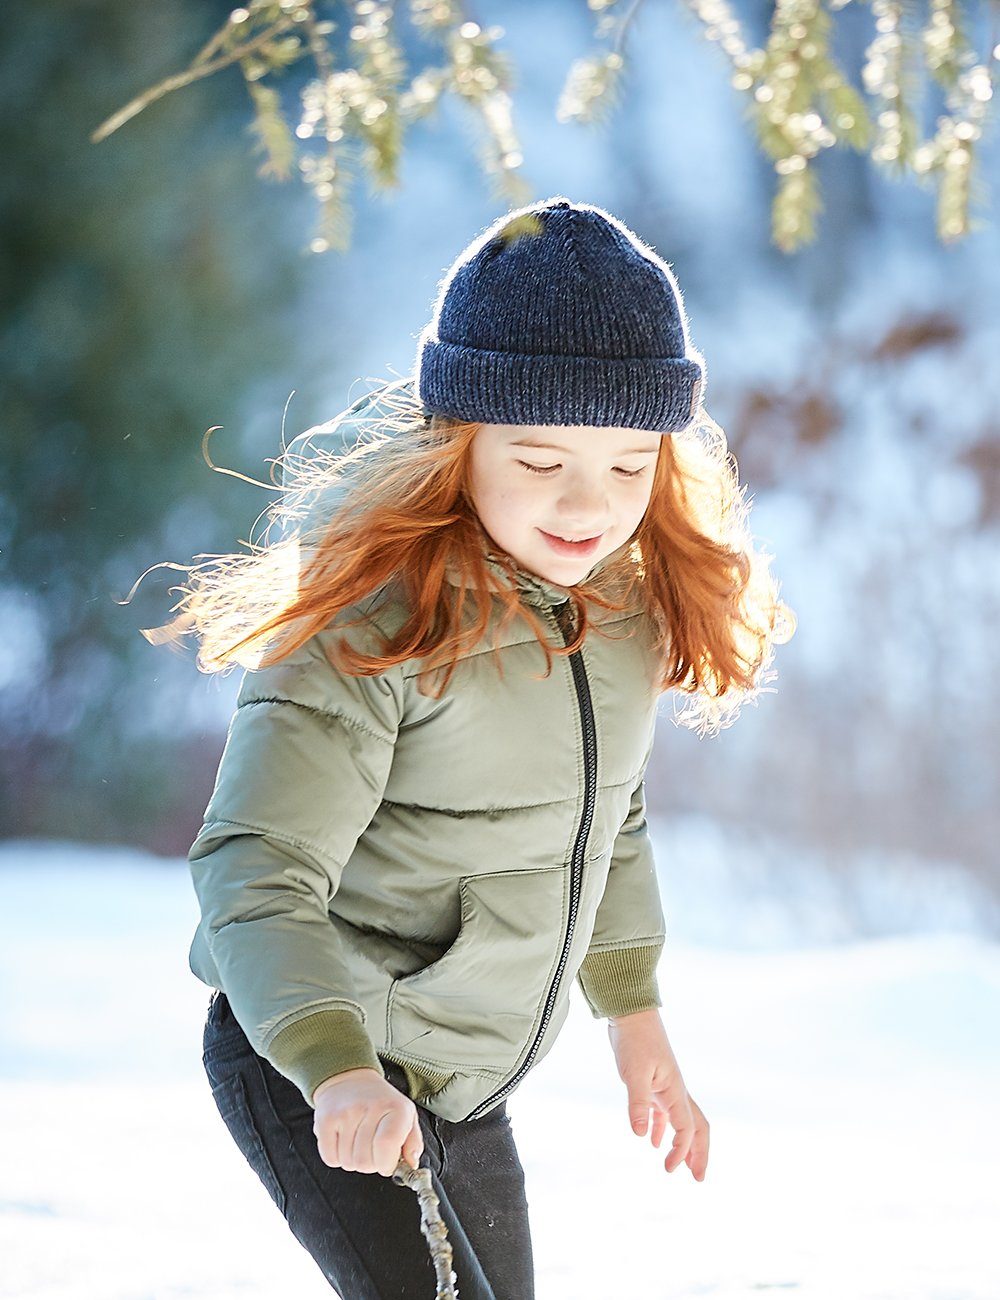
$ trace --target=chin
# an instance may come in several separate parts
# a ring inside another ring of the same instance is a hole
[[[544,572],[538,570],[546,580],[561,586],[571,586],[582,582],[598,560],[584,564],[566,564],[565,566],[551,565],[546,566]]]

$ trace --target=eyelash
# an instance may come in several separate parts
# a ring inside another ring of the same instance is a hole
[[[518,459],[516,463],[522,466],[530,472],[538,474],[547,474],[554,470],[559,468],[559,466],[538,467]],[[631,471],[625,470],[619,467],[615,467],[622,476],[629,479],[637,478],[643,474],[646,470],[642,469]]]

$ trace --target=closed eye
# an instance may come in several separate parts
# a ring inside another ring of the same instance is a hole
[[[548,466],[536,466],[521,460],[515,460],[517,464],[522,466],[530,472],[543,475],[552,473],[562,467],[560,465]],[[645,472],[645,468],[632,471],[619,467],[615,467],[615,470],[625,478],[637,478]]]

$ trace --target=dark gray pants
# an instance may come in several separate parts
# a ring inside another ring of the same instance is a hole
[[[203,1061],[214,1099],[234,1141],[283,1214],[292,1231],[343,1300],[435,1300],[435,1275],[421,1225],[416,1193],[381,1175],[331,1168],[321,1159],[312,1125],[314,1113],[294,1084],[254,1051],[231,1011],[225,993],[214,993],[204,1028]],[[429,1168],[452,1248],[459,1300],[534,1300],[533,1263],[523,1172],[504,1103],[476,1121],[451,1122],[416,1104],[424,1142],[420,1165]],[[408,1096],[405,1074],[393,1062],[383,1062],[388,1080]]]

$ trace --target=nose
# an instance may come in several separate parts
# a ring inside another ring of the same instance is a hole
[[[590,530],[593,535],[606,529],[610,511],[606,489],[600,484],[580,474],[568,476],[557,503],[558,515],[568,529],[585,534]]]

